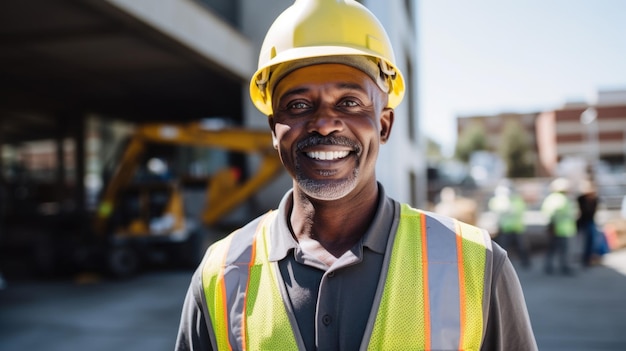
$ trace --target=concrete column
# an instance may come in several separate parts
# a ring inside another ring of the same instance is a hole
[[[65,120],[64,115],[58,115],[56,119],[55,142],[56,151],[55,155],[56,159],[56,168],[55,181],[56,185],[55,198],[60,202],[58,203],[62,206],[67,190],[67,177],[65,159],[65,149],[64,140],[67,134],[68,124]]]
[[[85,185],[86,163],[85,159],[86,155],[85,148],[85,117],[82,113],[72,112],[67,115],[65,124],[71,124],[71,136],[75,143],[75,187],[74,196],[75,210],[76,214],[84,214],[86,211],[86,192]]]

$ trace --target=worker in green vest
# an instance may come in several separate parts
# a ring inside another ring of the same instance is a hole
[[[183,307],[176,348],[180,350],[537,350],[519,279],[504,250],[491,241],[487,231],[446,217],[414,209],[389,197],[375,175],[379,148],[390,139],[396,108],[404,96],[406,83],[395,61],[390,42],[381,24],[364,6],[353,0],[297,0],[271,25],[261,49],[258,69],[251,78],[250,93],[254,105],[267,116],[275,147],[294,183],[276,209],[258,218],[211,246],[193,278]]]
[[[568,275],[573,274],[569,260],[571,241],[573,237],[577,234],[577,224],[576,226],[577,213],[576,206],[573,200],[568,197],[568,193],[570,190],[570,183],[568,179],[564,178],[557,178],[550,183],[550,193],[544,200],[541,207],[542,213],[549,219],[548,230],[550,238],[544,267],[546,274],[552,274],[554,257],[558,254],[560,266],[560,270],[562,274]]]
[[[488,206],[490,210],[497,215],[498,231],[499,242],[505,250],[510,251],[515,249],[521,261],[522,267],[527,268],[530,266],[530,260],[528,246],[525,235],[525,231],[524,214],[526,210],[526,203],[522,197],[513,187],[508,181],[497,186],[494,192],[494,196],[489,201]]]

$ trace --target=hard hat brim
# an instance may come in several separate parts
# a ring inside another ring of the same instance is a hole
[[[396,74],[389,96],[388,107],[395,108],[402,100],[404,93],[404,79],[401,73],[390,60],[372,51],[368,51],[361,48],[354,48],[343,46],[314,46],[310,47],[300,47],[282,51],[279,55],[266,62],[265,66],[257,70],[252,77],[250,84],[250,96],[255,106],[263,113],[268,116],[272,114],[271,99],[271,91],[262,92],[258,86],[257,81],[264,71],[269,70],[269,75],[280,64],[298,60],[320,57],[321,60],[329,56],[345,56],[354,55],[371,57],[385,61],[389,66],[393,68]]]

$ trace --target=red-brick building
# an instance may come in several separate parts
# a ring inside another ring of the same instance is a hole
[[[577,157],[586,160],[588,165],[592,166],[597,162],[601,162],[615,171],[625,172],[624,159],[626,152],[626,102],[618,105],[604,105],[567,107],[558,110],[542,112],[537,117],[536,129],[540,164],[550,175],[555,173],[559,162],[568,157]]]
[[[626,90],[623,91],[601,91],[596,102],[592,104],[583,103],[567,104],[559,109],[522,114],[518,113],[506,113],[490,116],[466,116],[457,118],[457,128],[459,136],[470,125],[480,124],[484,129],[488,148],[493,151],[497,151],[500,144],[504,142],[502,133],[509,120],[515,120],[523,127],[520,132],[527,133],[529,141],[533,146],[532,159],[534,160],[536,176],[557,176],[559,163],[566,159],[575,159],[582,160],[591,166],[601,163],[606,168],[618,173],[626,173]]]

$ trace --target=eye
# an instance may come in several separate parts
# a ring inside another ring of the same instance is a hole
[[[279,104],[278,112],[293,116],[305,114],[312,109],[312,105],[308,101],[301,99],[296,99],[292,100],[289,100],[284,103]]]
[[[293,102],[289,102],[286,106],[288,110],[302,110],[307,109],[310,107],[309,104],[303,101],[295,101]]]
[[[343,99],[339,102],[338,106],[344,108],[351,108],[358,107],[362,105],[360,101],[358,99],[354,98],[350,97],[352,98],[347,98]]]

